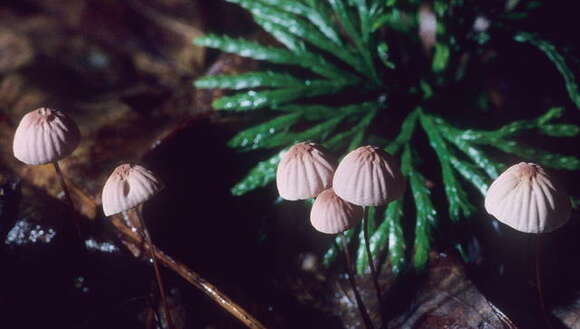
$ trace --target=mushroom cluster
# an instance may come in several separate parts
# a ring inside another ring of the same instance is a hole
[[[72,153],[78,147],[80,140],[80,131],[77,125],[68,115],[61,111],[44,107],[30,112],[24,115],[16,129],[13,141],[13,153],[16,158],[27,165],[40,165],[52,163],[54,167],[70,209],[74,209],[74,205],[58,162]],[[115,169],[105,184],[102,194],[102,204],[105,215],[109,216],[135,208],[145,202],[162,189],[162,185],[152,172],[138,165],[123,164]],[[155,255],[151,251],[151,258],[160,295],[169,328],[173,328],[159,269]],[[154,248],[151,239],[139,210],[135,212],[139,218],[142,231],[143,239],[147,244],[150,251]],[[83,238],[78,222],[74,221],[80,238]]]
[[[366,206],[382,206],[402,197],[405,190],[405,182],[395,158],[386,152],[374,146],[362,146],[347,154],[336,167],[332,156],[320,145],[308,141],[293,145],[283,156],[277,169],[276,182],[280,196],[287,200],[303,200],[316,197],[311,209],[310,218],[312,226],[318,231],[328,234],[341,234],[347,269],[362,318],[369,329],[373,327],[356,287],[347,244],[343,233],[362,220],[366,249],[378,300],[381,300],[380,288],[369,245],[368,230],[365,220],[364,210]]]
[[[348,276],[363,320],[368,329],[374,328],[356,285],[346,238],[344,232],[361,222],[366,250],[378,301],[382,302],[378,279],[369,244],[368,227],[365,215],[365,207],[384,206],[393,201],[401,198],[405,192],[406,184],[396,158],[383,150],[373,146],[362,146],[348,153],[339,163],[323,146],[310,142],[301,142],[292,146],[282,157],[276,172],[276,185],[281,198],[292,201],[315,198],[310,214],[310,222],[317,231],[327,234],[338,234],[341,238]],[[536,234],[538,249],[536,260],[536,272],[538,295],[541,307],[546,315],[541,291],[540,258],[540,243],[542,234],[554,231],[566,224],[571,214],[570,200],[561,183],[540,166],[536,164],[522,162],[507,169],[490,185],[485,198],[485,208],[487,212],[506,225],[521,232]],[[24,115],[15,132],[13,143],[14,157],[27,165],[39,165],[51,163],[55,169],[70,208],[74,209],[64,176],[57,162],[73,153],[79,144],[81,134],[75,122],[63,112],[48,108],[40,108]],[[139,221],[142,237],[151,259],[167,326],[173,328],[171,315],[168,307],[154,246],[141,213],[141,205],[163,189],[163,184],[152,172],[137,164],[123,164],[115,168],[105,183],[102,193],[102,204],[105,217],[133,210]],[[545,323],[550,326],[549,318]]]
[[[277,169],[276,182],[279,194],[284,199],[291,201],[316,198],[311,211],[311,222],[318,231],[329,234],[335,234],[343,232],[351,227],[364,217],[362,207],[371,206],[381,206],[400,198],[405,190],[405,183],[396,160],[386,152],[374,146],[363,146],[358,148],[346,155],[337,167],[333,158],[325,148],[315,143],[307,142],[302,142],[294,145],[283,155]]]

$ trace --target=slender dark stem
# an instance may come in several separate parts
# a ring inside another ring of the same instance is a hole
[[[174,329],[172,318],[170,312],[168,305],[164,287],[159,268],[157,258],[154,253],[150,251],[150,255],[152,259],[154,271],[159,291],[162,306],[164,310],[165,316],[167,323],[169,329]],[[135,212],[140,222],[145,242],[150,246],[153,245],[147,228],[143,219],[140,211],[136,208]]]
[[[366,207],[363,207],[363,216],[362,221],[365,246],[366,251],[372,277],[376,292],[378,301],[380,306],[382,305],[381,291],[380,286],[378,280],[378,274],[375,268],[374,262],[370,247],[370,240],[368,236],[368,222],[366,219]]]
[[[504,328],[511,329],[518,329],[517,325],[505,314],[490,301],[490,300],[486,299],[486,301],[496,316],[500,321],[503,325]]]
[[[153,299],[152,301],[152,297],[149,293],[147,299],[147,302],[151,308],[155,323],[157,328],[163,328],[163,322],[160,316],[158,309]]]
[[[193,271],[185,265],[172,258],[159,249],[154,245],[149,245],[145,244],[144,247],[150,252],[156,256],[160,263],[173,271],[194,287],[198,289],[218,305],[237,319],[241,321],[248,329],[266,329],[266,327],[238,304],[232,300],[215,286]],[[122,235],[125,242],[131,244],[137,245],[141,244],[143,239],[142,235],[135,232],[123,221],[113,218],[112,223]]]
[[[348,277],[352,287],[357,303],[358,308],[364,323],[367,329],[374,329],[371,319],[359,293],[354,275],[352,268],[352,263],[349,252],[348,243],[344,234],[345,233],[340,233],[344,254],[346,265]]]
[[[78,222],[74,217],[74,205],[67,186],[65,182],[64,176],[59,165],[56,160],[53,164],[59,180],[59,182],[64,193],[66,203],[68,204],[71,214],[71,218],[76,228],[79,239],[83,242],[82,235],[80,226]]]
[[[542,237],[541,233],[536,236],[536,263],[535,261],[536,286],[538,294],[539,303],[544,320],[548,328],[553,329],[553,328],[549,319],[548,313],[546,309],[544,301],[543,294],[541,279],[541,261],[542,241]]]

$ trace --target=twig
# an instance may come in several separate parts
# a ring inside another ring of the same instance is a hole
[[[171,329],[175,329],[169,307],[168,306],[167,299],[161,275],[158,264],[157,259],[154,255],[151,255],[153,262],[154,273],[159,291],[162,307],[163,307],[168,328]],[[141,213],[140,209],[135,209],[136,215],[140,221],[141,229],[145,243],[151,245],[153,244],[144,220]]]
[[[502,323],[503,325],[509,329],[518,329],[517,325],[505,314],[497,307],[490,301],[486,298],[485,298],[488,304],[494,313],[499,319]]]
[[[251,329],[265,329],[267,328],[239,305],[234,302],[217,288],[206,280],[183,264],[173,259],[160,250],[154,245],[143,244],[146,250],[152,249],[150,252],[164,265],[175,272],[192,285],[199,289],[219,305]],[[133,232],[130,228],[125,225],[122,220],[115,219],[111,221],[127,242],[138,245],[142,243],[142,238],[137,232]]]

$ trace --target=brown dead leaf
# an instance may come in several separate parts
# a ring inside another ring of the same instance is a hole
[[[425,278],[421,281],[421,285],[410,306],[406,312],[389,322],[389,328],[411,328],[415,329],[450,328],[465,329],[486,328],[490,329],[494,328],[501,329],[505,328],[498,315],[492,308],[488,301],[468,278],[459,260],[454,255],[438,254],[433,251],[430,255],[430,264]]]
[[[0,27],[0,74],[2,74],[16,70],[24,66],[30,62],[34,55],[33,49],[27,37],[13,31]]]

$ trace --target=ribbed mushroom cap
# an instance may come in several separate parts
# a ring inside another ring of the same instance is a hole
[[[129,209],[133,208],[146,201],[163,188],[162,183],[156,178],[152,172],[139,165],[128,164],[124,164],[117,167],[109,177],[105,184],[102,193],[102,203],[105,216],[113,215]]]
[[[362,207],[350,203],[342,199],[336,195],[332,188],[329,188],[318,195],[311,209],[310,219],[312,224],[315,229],[323,233],[332,234],[343,232],[355,225],[359,221],[362,219],[363,213]]]
[[[80,132],[75,122],[64,113],[57,110],[46,108],[40,108],[26,114],[21,120],[15,132],[13,143],[13,152],[15,157],[19,160],[30,165],[37,165],[49,163],[57,161],[67,156],[73,152],[79,144],[80,138]]]
[[[571,207],[569,197],[562,187],[537,164],[522,162],[509,168],[504,172],[492,183],[487,192],[485,200],[485,208],[487,212],[505,224],[519,231],[529,233],[541,233],[554,231],[565,224],[570,217]]]
[[[379,206],[384,205],[394,200],[401,198],[405,190],[405,181],[399,169],[398,161],[392,156],[386,152],[376,147],[370,146],[362,146],[347,154],[339,164],[334,176],[333,183],[333,187],[337,195],[349,202],[362,206]]]
[[[284,154],[277,168],[276,181],[278,190],[281,197],[287,200],[302,200],[314,197],[331,186],[333,173],[335,168],[334,161],[329,155],[327,150],[320,145],[313,143],[303,142],[294,145]]]

